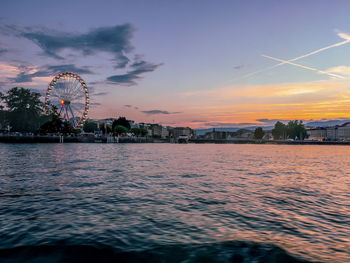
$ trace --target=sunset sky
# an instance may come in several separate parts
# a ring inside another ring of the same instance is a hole
[[[57,72],[72,71],[80,75],[88,85],[91,99],[90,118],[102,118],[124,116],[137,122],[153,122],[174,126],[189,126],[194,128],[264,126],[273,124],[278,120],[302,119],[306,122],[322,120],[350,120],[350,1],[277,1],[194,1],[189,0],[165,1],[82,1],[32,1],[2,0],[0,11],[0,86],[2,93],[14,86],[22,86],[44,94],[48,84]]]

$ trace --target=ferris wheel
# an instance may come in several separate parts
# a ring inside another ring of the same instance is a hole
[[[48,86],[46,93],[45,100],[45,112],[48,112],[50,105],[54,106],[57,108],[59,116],[72,124],[73,128],[81,128],[86,120],[89,108],[89,96],[87,87],[85,83],[80,76],[74,73],[70,72],[62,72],[54,77]]]

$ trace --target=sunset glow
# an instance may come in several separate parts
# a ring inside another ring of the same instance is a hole
[[[44,94],[47,86],[54,75],[64,71],[76,72],[85,79],[91,96],[89,118],[103,118],[123,116],[136,121],[197,128],[257,125],[270,125],[259,120],[281,120],[300,119],[304,121],[317,120],[350,119],[350,63],[350,52],[349,19],[345,11],[350,6],[345,2],[335,5],[322,3],[318,5],[307,3],[303,7],[289,3],[273,3],[273,17],[271,4],[256,2],[256,9],[245,3],[235,4],[225,0],[220,8],[209,2],[202,5],[200,14],[197,6],[191,3],[182,8],[181,4],[172,4],[170,9],[159,17],[159,23],[154,24],[143,12],[131,12],[137,4],[128,3],[104,10],[103,15],[89,16],[90,20],[83,23],[76,17],[71,16],[78,7],[81,13],[100,8],[101,4],[93,3],[93,8],[75,2],[68,10],[63,3],[45,24],[35,13],[44,13],[48,4],[43,0],[32,13],[33,7],[24,1],[20,9],[8,1],[0,11],[2,18],[0,52],[0,78],[2,93],[14,86],[23,86]],[[145,11],[160,12],[161,7],[144,6]],[[93,36],[102,34],[107,37],[98,42]],[[170,17],[175,17],[183,23],[171,23]],[[220,19],[208,19],[208,17],[220,17]],[[81,42],[85,42],[84,46],[76,46]],[[296,21],[293,25],[287,21]],[[298,14],[297,21],[294,14]]]

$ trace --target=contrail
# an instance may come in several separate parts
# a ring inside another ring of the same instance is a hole
[[[258,73],[264,72],[280,66],[286,64],[292,64],[287,62],[291,62],[310,56],[319,53],[331,48],[337,47],[350,43],[350,36],[344,33],[339,33],[338,36],[346,40],[324,47],[300,56],[289,60],[280,60],[281,63],[253,72],[249,73],[238,78],[236,79],[243,79],[249,77]],[[320,71],[318,72],[322,74],[323,74],[327,72],[321,71]],[[330,73],[326,73],[329,75],[332,76],[332,74]],[[337,75],[335,75],[338,77],[341,77]],[[298,65],[301,66],[303,65]]]
[[[293,60],[284,60],[276,58],[262,54],[261,56],[277,61],[281,62],[283,62],[277,65],[284,64],[288,64],[292,65],[306,69],[310,70],[315,71],[321,74],[324,74],[341,79],[344,79],[344,77],[336,74],[330,73],[325,71],[319,70],[315,68],[309,67],[295,63],[291,62]]]
[[[341,46],[346,44],[350,42],[350,39],[347,39],[347,40],[330,45],[308,53],[304,55],[297,57],[293,59],[287,60],[288,62],[292,62],[309,56],[312,55],[319,53],[328,49]],[[281,66],[279,65],[287,64],[287,62],[283,62],[273,66],[274,67]]]

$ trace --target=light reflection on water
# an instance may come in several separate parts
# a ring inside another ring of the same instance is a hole
[[[344,146],[235,145],[117,144],[0,144],[0,248],[9,248],[18,246],[48,244],[58,240],[69,240],[74,244],[100,243],[123,249],[146,249],[156,245],[213,243],[227,241],[244,240],[276,244],[291,253],[311,260],[345,262],[350,259],[350,167],[349,163],[350,147]]]

